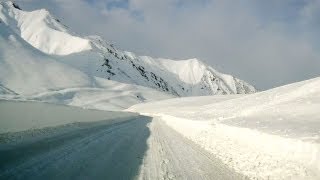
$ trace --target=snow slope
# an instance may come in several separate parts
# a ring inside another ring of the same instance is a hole
[[[112,81],[108,81],[100,78],[95,77],[95,83],[96,87],[91,87],[67,88],[55,90],[37,92],[29,95],[25,95],[17,94],[9,89],[3,88],[0,95],[0,99],[4,100],[27,101],[37,101],[50,103],[57,104],[67,105],[81,107],[87,109],[94,109],[112,111],[117,111],[125,109],[135,104],[172,98],[173,96],[148,88],[129,84],[125,84]]]
[[[12,3],[11,1],[6,1],[0,3],[0,17],[4,23],[8,25],[19,35],[33,46],[42,51],[46,53],[52,54],[65,55],[91,49],[91,46],[89,40],[83,39],[76,36],[69,31],[65,26],[61,24],[59,20],[51,16],[47,10],[43,9],[38,10],[30,12],[25,12],[17,8],[17,5]]]
[[[24,94],[26,95],[41,91],[47,91],[51,89],[59,89],[69,87],[87,87],[91,85],[90,80],[87,75],[75,69],[58,62],[48,55],[42,53],[27,43],[2,22],[0,24],[0,83],[5,87],[19,94]]]
[[[168,125],[186,137],[192,140],[219,158],[225,163],[239,172],[253,179],[320,179],[320,104],[320,78],[316,78],[310,80],[297,83],[250,95],[242,96],[223,96],[179,98],[150,103],[135,105],[128,110],[149,114],[148,115],[161,117]]]
[[[95,78],[96,83],[97,87],[91,88],[68,88],[60,90],[39,93],[28,96],[15,96],[14,99],[22,101],[39,101],[52,103],[57,104],[63,104],[80,107],[87,109],[91,109],[108,110],[116,111],[125,109],[133,105],[145,102],[161,100],[170,98],[174,97],[167,94],[148,88],[129,84],[125,84],[99,78]]]
[[[192,95],[203,95],[201,90],[206,89],[209,85],[210,90],[217,92],[214,94],[249,94],[255,92],[255,88],[245,82],[234,77],[230,75],[223,74],[210,67],[197,59],[181,60],[176,61],[168,59],[163,59],[159,58],[161,59],[156,59],[164,68],[173,73],[177,75],[179,79],[188,84],[195,86],[192,90]],[[210,83],[210,81],[215,81],[215,84]],[[197,86],[200,86],[200,88],[197,89]]]
[[[200,82],[202,77],[203,77],[206,66],[196,59],[192,59],[186,60],[175,61],[167,59],[159,59],[159,61],[168,71],[172,72],[178,76],[183,82],[190,84],[196,84]]]
[[[30,12],[23,11],[15,7],[16,5],[11,2],[2,2],[0,5],[0,17],[5,24],[18,34],[31,45],[45,53],[50,54],[61,62],[65,63],[90,75],[125,83],[149,87],[178,96],[208,95],[223,94],[245,94],[255,92],[255,88],[243,81],[228,75],[223,74],[216,71],[209,66],[196,59],[184,61],[161,60],[148,57],[141,57],[129,52],[122,51],[97,36],[81,37],[73,33],[45,10],[38,10]]]

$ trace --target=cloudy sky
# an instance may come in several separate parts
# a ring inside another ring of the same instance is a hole
[[[143,55],[175,59],[198,58],[220,71],[234,75],[247,81],[260,89],[265,89],[311,78],[320,76],[320,0],[242,0],[238,1],[232,0],[44,0],[16,0],[21,7],[27,10],[46,8],[55,16],[74,31],[83,35],[94,34],[100,35],[110,42],[115,43],[117,47]]]

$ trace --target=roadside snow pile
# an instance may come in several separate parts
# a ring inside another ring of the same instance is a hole
[[[36,102],[20,102],[0,100],[0,112],[1,116],[0,127],[0,134],[12,132],[16,132],[28,130],[37,129],[48,127],[52,127],[62,125],[79,122],[92,122],[106,120],[114,120],[118,121],[124,120],[131,119],[139,115],[134,113],[104,111],[92,110],[86,110],[79,108],[68,106],[55,105],[51,104]]]
[[[129,110],[148,114],[154,116],[159,116],[171,127],[191,140],[218,157],[225,163],[237,171],[253,179],[320,179],[320,78],[314,79],[285,86],[256,94],[243,96],[213,97],[203,97],[181,98],[167,100],[153,103],[141,104],[133,106]]]

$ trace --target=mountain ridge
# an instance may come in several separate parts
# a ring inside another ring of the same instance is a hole
[[[256,92],[255,88],[244,81],[229,75],[221,73],[197,59],[193,59],[190,61],[176,61],[167,59],[155,58],[144,56],[139,56],[134,53],[120,50],[98,36],[88,36],[82,37],[72,32],[57,19],[46,10],[42,9],[29,12],[20,10],[19,6],[9,1],[0,3],[0,19],[9,27],[19,35],[32,46],[60,62],[75,68],[87,74],[91,77],[98,77],[129,84],[133,84],[148,87],[177,96],[192,96],[205,95],[228,94],[247,94]]]

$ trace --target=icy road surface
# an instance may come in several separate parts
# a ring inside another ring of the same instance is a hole
[[[0,179],[245,179],[243,177],[229,169],[218,160],[167,126],[163,121],[143,116],[124,121],[111,125],[103,121],[86,123],[80,123],[54,128],[48,128],[41,131],[17,133],[2,135],[0,140]],[[50,131],[50,134],[44,132]]]

